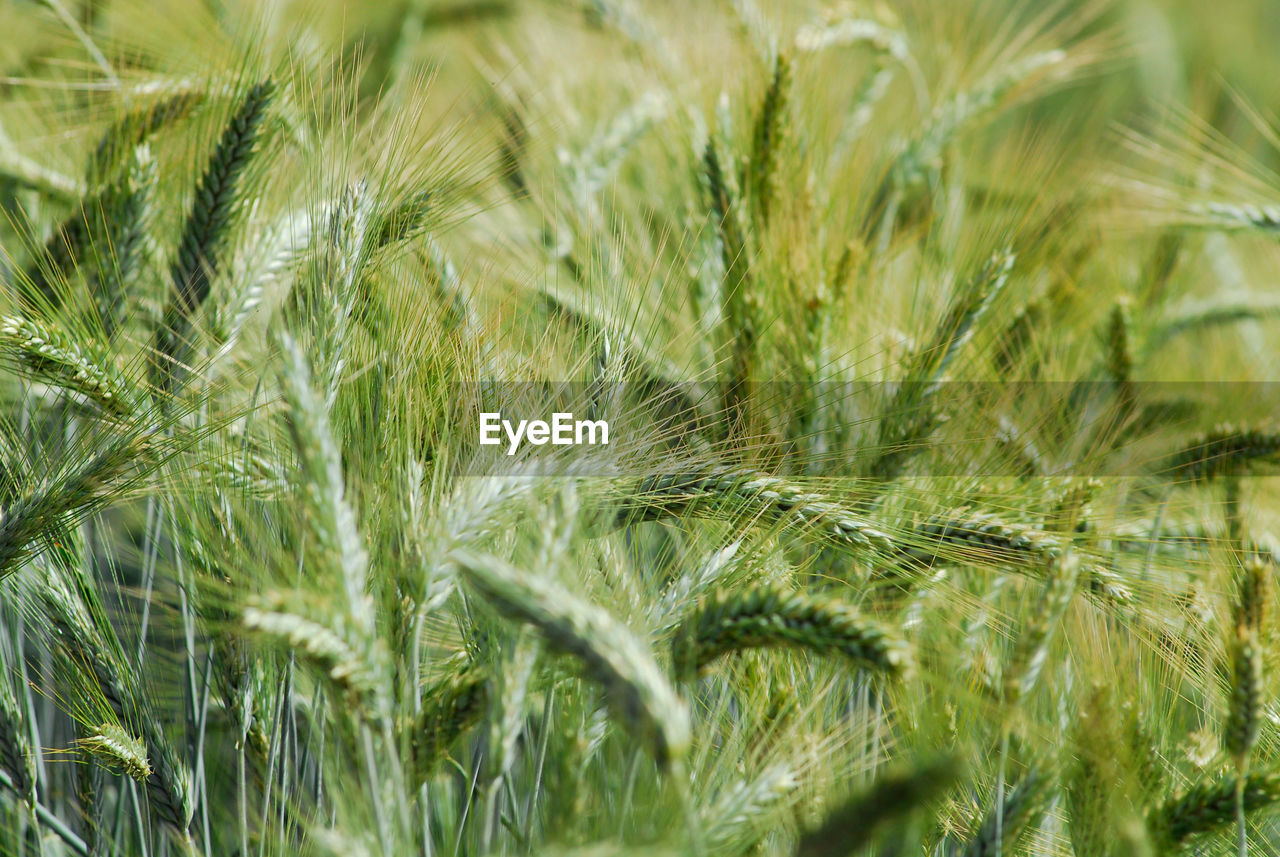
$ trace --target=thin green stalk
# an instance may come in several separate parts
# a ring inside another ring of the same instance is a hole
[[[41,824],[65,843],[72,852],[80,857],[90,857],[90,850],[81,838],[73,832],[51,811],[43,803],[33,802],[32,808],[36,818]],[[0,770],[0,786],[10,791],[21,800],[27,799],[15,785],[12,780],[6,772]]]

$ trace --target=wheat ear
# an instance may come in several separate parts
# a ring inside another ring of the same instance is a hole
[[[182,120],[205,98],[205,93],[198,89],[184,89],[165,96],[159,100],[130,110],[103,133],[91,156],[88,173],[95,177],[109,177],[116,168],[124,153],[133,150],[166,126]]]
[[[993,347],[993,355],[996,367],[1002,374],[1006,374],[1017,368],[1024,356],[1032,345],[1038,332],[1044,330],[1046,311],[1044,305],[1040,300],[1032,299],[1021,308],[999,335]]]
[[[1264,620],[1270,593],[1272,565],[1256,555],[1245,560],[1239,572],[1239,590],[1234,610],[1235,618],[1234,628],[1228,642],[1230,681],[1228,715],[1224,725],[1223,746],[1234,761],[1238,776],[1236,795],[1237,850],[1240,857],[1248,854],[1246,831],[1244,784],[1249,770],[1251,754],[1258,741],[1262,716],[1264,645]],[[1234,539],[1232,546],[1238,545],[1240,541]]]
[[[170,274],[172,289],[156,339],[158,387],[169,390],[177,362],[185,350],[193,317],[209,294],[213,274],[218,270],[236,218],[244,202],[243,185],[261,135],[261,129],[276,91],[274,81],[267,79],[251,87],[226,125],[196,189],[195,199],[186,220]]]
[[[353,510],[347,500],[341,456],[329,424],[328,407],[312,386],[309,362],[299,345],[287,334],[280,337],[285,360],[281,383],[287,410],[288,423],[306,486],[304,501],[309,513],[305,518],[316,540],[315,554],[327,573],[326,578],[341,584],[352,621],[361,634],[372,640],[374,633],[373,605],[366,591],[368,560]]]
[[[397,245],[418,235],[426,228],[429,219],[436,207],[434,196],[430,190],[423,190],[412,194],[402,201],[378,213],[370,226],[368,240],[371,252],[376,252]]]
[[[13,791],[25,798],[32,797],[36,779],[36,770],[22,714],[8,675],[1,675],[0,680],[0,770],[8,775]]]
[[[705,831],[704,845],[711,853],[738,854],[746,853],[756,846],[767,830],[763,822],[794,796],[800,786],[800,782],[791,766],[783,761],[768,767],[751,780],[737,783],[726,789],[702,814]]]
[[[952,99],[940,105],[927,120],[919,133],[909,141],[897,158],[891,170],[891,179],[897,187],[906,188],[923,182],[929,173],[938,167],[945,147],[963,128],[996,108],[1007,95],[1038,72],[1064,63],[1069,58],[1066,52],[1056,49],[1036,53],[1002,67],[982,80],[971,89],[957,93]]]
[[[1002,804],[992,807],[983,820],[980,826],[961,852],[962,857],[995,857],[999,854],[1014,854],[1019,842],[1039,819],[1045,810],[1051,783],[1039,769],[1031,768],[1006,796]]]
[[[137,276],[145,256],[151,212],[151,200],[156,178],[156,165],[147,146],[141,145],[133,150],[126,169],[107,185],[84,199],[72,215],[55,230],[19,285],[25,293],[26,314],[45,317],[49,309],[61,306],[64,298],[63,285],[77,270],[82,272],[96,301],[104,331],[110,335],[120,320],[126,288]]]
[[[192,818],[191,789],[189,775],[164,732],[162,722],[156,718],[122,662],[113,633],[103,631],[103,621],[95,621],[82,595],[72,591],[59,573],[51,571],[45,578],[39,591],[56,637],[75,669],[85,674],[86,679],[96,684],[118,721],[138,724],[142,744],[149,750],[150,772],[144,780],[151,808],[158,818],[182,835],[186,833]]]
[[[1267,232],[1280,231],[1280,206],[1222,201],[1212,201],[1191,205],[1191,213],[1208,220],[1215,226],[1219,228],[1252,229]]]
[[[1171,480],[1182,481],[1212,480],[1220,476],[1243,473],[1253,463],[1274,461],[1280,449],[1280,432],[1267,428],[1238,428],[1224,424],[1194,439],[1166,458],[1159,474]]]
[[[1044,665],[1053,636],[1075,593],[1079,563],[1074,554],[1067,552],[1051,561],[1047,571],[1047,579],[1036,607],[1031,611],[1018,639],[1004,674],[1003,701],[1012,706],[1026,696],[1035,684]]]
[[[27,557],[31,544],[44,535],[63,525],[72,515],[83,514],[111,496],[113,486],[132,468],[147,461],[152,447],[149,436],[135,433],[124,433],[103,444],[100,449],[87,459],[42,480],[33,488],[12,502],[0,515],[0,580],[17,569],[19,562]]]
[[[689,709],[670,686],[644,642],[602,608],[582,600],[551,579],[523,571],[493,556],[456,550],[449,557],[461,569],[468,583],[505,615],[535,627],[552,648],[578,658],[587,674],[606,689],[610,706],[630,729],[651,746],[655,759],[664,767],[682,758],[690,744]]]
[[[1045,517],[1044,528],[1046,532],[1059,533],[1069,533],[1086,531],[1090,525],[1091,505],[1093,499],[1103,485],[1100,480],[1090,478],[1068,487],[1059,495],[1050,511]]]
[[[122,771],[137,782],[145,783],[153,772],[147,757],[146,747],[143,741],[130,734],[118,724],[103,723],[94,727],[88,735],[75,741],[77,745],[102,765],[112,771]]]
[[[911,546],[904,554],[908,565],[915,564],[927,567],[940,562],[964,562],[986,565],[1036,569],[1049,567],[1063,555],[1068,545],[1059,535],[1025,525],[1007,522],[992,514],[975,512],[964,508],[933,516],[916,530],[916,535],[924,544]],[[1090,590],[1106,599],[1119,603],[1129,602],[1133,596],[1116,573],[1100,565],[1091,565],[1083,570]]]
[[[107,336],[111,336],[124,318],[126,301],[134,284],[142,273],[150,252],[150,233],[154,220],[153,201],[157,178],[156,162],[145,144],[134,148],[125,173],[108,201],[108,259],[99,262],[95,284],[95,297],[102,326]]]
[[[1199,783],[1148,813],[1147,822],[1153,836],[1168,851],[1180,847],[1194,836],[1224,829],[1237,819],[1237,787],[1241,789],[1245,813],[1255,812],[1268,808],[1280,800],[1280,774],[1269,772],[1249,775],[1243,778],[1233,775]]]
[[[955,759],[946,758],[880,774],[870,786],[827,814],[822,823],[801,836],[796,849],[796,857],[844,857],[871,843],[879,833],[908,814],[923,808],[944,795],[955,785],[961,774],[961,767]]]
[[[847,46],[862,43],[871,45],[876,51],[887,54],[900,60],[908,56],[908,45],[902,33],[870,19],[846,17],[804,25],[797,33],[795,40],[795,49],[806,52],[817,52],[833,47]]]
[[[952,302],[932,338],[907,359],[904,378],[880,415],[877,454],[866,467],[866,474],[882,483],[892,482],[902,474],[909,459],[920,452],[922,446],[938,425],[940,418],[934,403],[942,377],[961,350],[971,338],[975,327],[1006,283],[1014,261],[1014,255],[1005,249],[989,258]]]
[[[19,365],[35,380],[76,393],[93,403],[103,412],[114,417],[128,416],[138,404],[132,385],[105,357],[89,347],[84,347],[52,324],[17,316],[0,317],[0,353]]]
[[[1244,300],[1227,300],[1215,299],[1205,302],[1193,302],[1183,305],[1146,338],[1145,347],[1148,352],[1153,352],[1174,338],[1190,332],[1244,321],[1270,319],[1280,314],[1280,302],[1271,297],[1258,295]]]
[[[754,132],[752,152],[748,167],[754,208],[761,226],[767,226],[781,184],[782,148],[789,123],[787,115],[792,74],[791,61],[785,52],[780,52],[775,59],[773,73],[761,105]]]
[[[1107,371],[1115,390],[1121,420],[1131,414],[1136,404],[1136,389],[1133,381],[1134,351],[1132,323],[1130,307],[1126,298],[1116,301],[1109,318],[1107,332]]]
[[[692,677],[720,656],[737,650],[773,646],[786,646],[811,650],[818,653],[842,655],[864,669],[896,676],[906,673],[911,667],[910,649],[905,642],[895,637],[876,624],[859,616],[847,605],[772,588],[759,588],[738,592],[720,591],[696,608],[676,632],[672,645],[673,664],[683,677]]]
[[[855,512],[797,484],[756,471],[717,466],[711,466],[677,473],[645,477],[626,491],[617,519],[619,525],[683,514],[704,515],[731,515],[797,529],[840,546],[889,556],[896,555],[897,547],[891,537]]]
[[[1241,585],[1236,607],[1236,621],[1228,643],[1230,674],[1229,710],[1224,730],[1224,748],[1235,761],[1238,772],[1247,773],[1248,757],[1258,740],[1262,706],[1263,664],[1263,634],[1262,621],[1265,601],[1269,596],[1271,567],[1261,559],[1253,558],[1246,562],[1241,574]]]
[[[363,645],[347,640],[339,622],[323,623],[299,614],[295,606],[306,597],[299,593],[269,592],[242,610],[241,622],[246,631],[280,641],[327,678],[353,702],[362,706],[374,703],[380,673],[362,652]]]
[[[491,691],[489,677],[484,670],[472,666],[446,677],[422,693],[423,709],[407,726],[411,751],[418,782],[426,782],[451,747],[482,720],[488,711]]]
[[[747,388],[755,345],[758,302],[752,286],[749,252],[736,189],[730,182],[730,174],[725,170],[715,137],[707,142],[703,160],[712,216],[718,230],[725,275],[720,289],[722,333],[729,350],[722,388],[723,413],[731,432],[743,430],[747,424]]]

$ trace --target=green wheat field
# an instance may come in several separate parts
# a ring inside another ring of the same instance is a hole
[[[1280,854],[1280,343],[1280,5],[1267,0],[213,0],[0,0],[0,855],[402,855],[1103,857]],[[537,423],[572,413],[575,443],[547,442]]]

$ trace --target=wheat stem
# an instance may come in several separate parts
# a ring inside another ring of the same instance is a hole
[[[91,857],[91,851],[82,839],[73,832],[59,817],[42,803],[37,802],[33,804],[35,815],[39,822],[58,837],[78,857]],[[0,770],[0,787],[8,789],[21,798],[27,799],[27,795],[16,785],[7,772]]]

